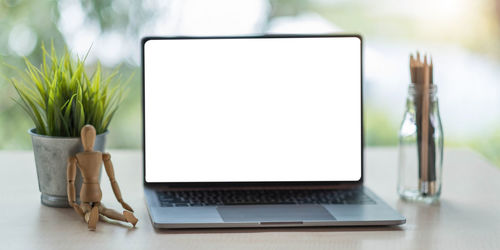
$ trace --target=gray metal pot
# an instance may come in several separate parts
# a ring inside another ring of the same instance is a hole
[[[67,161],[69,157],[83,151],[80,137],[58,137],[35,134],[35,128],[28,131],[32,138],[33,148],[38,179],[39,189],[41,193],[41,200],[42,204],[53,207],[70,207],[67,198]],[[96,135],[94,150],[104,152],[106,138],[107,132]],[[75,183],[77,199],[79,201],[79,195],[82,183],[81,173],[77,171]]]

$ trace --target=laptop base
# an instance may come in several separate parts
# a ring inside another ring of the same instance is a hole
[[[284,205],[280,204],[272,205],[224,205],[189,207],[162,207],[156,189],[145,186],[145,195],[151,220],[155,228],[166,228],[170,229],[183,228],[234,228],[238,227],[245,228],[254,227],[258,228],[265,227],[304,227],[327,226],[363,226],[386,225],[397,225],[405,223],[406,219],[393,209],[367,188],[363,187],[363,192],[371,198],[376,203],[362,204],[300,204]]]

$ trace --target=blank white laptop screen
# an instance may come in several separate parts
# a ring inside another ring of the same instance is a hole
[[[356,181],[360,179],[362,166],[361,151],[361,40],[356,37],[316,37],[300,38],[285,38],[189,39],[155,39],[146,41],[144,45],[145,172],[146,182],[270,182],[293,181]]]

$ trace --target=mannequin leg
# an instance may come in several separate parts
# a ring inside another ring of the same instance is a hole
[[[92,208],[90,204],[88,203],[82,203],[80,206],[82,211],[83,211],[84,216],[84,220],[87,224],[88,222],[90,217],[90,213]]]
[[[97,206],[93,206],[90,213],[89,214],[88,225],[88,229],[93,231],[96,230],[96,225],[99,218],[99,213],[98,208]]]
[[[125,210],[123,211],[123,215],[127,220],[127,221],[133,225],[135,228],[135,226],[138,221],[138,220],[134,215],[132,212]]]
[[[105,205],[99,204],[99,212],[103,215],[111,219],[117,220],[131,223],[134,227],[137,222],[138,221],[133,214],[127,211],[123,211],[125,212],[122,214],[112,209],[109,209],[104,206]]]

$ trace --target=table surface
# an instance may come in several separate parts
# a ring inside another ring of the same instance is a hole
[[[366,185],[407,218],[407,223],[401,226],[385,227],[333,227],[311,228],[237,229],[157,230],[153,228],[145,205],[142,183],[141,151],[111,151],[117,178],[125,200],[135,209],[139,222],[136,228],[120,223],[99,223],[96,232],[88,231],[86,225],[72,209],[47,207],[40,204],[40,198],[32,151],[0,151],[0,215],[0,238],[3,249],[153,249],[159,248],[164,249],[500,249],[500,170],[469,149],[446,149],[444,157],[443,190],[440,203],[432,205],[409,203],[399,200],[396,192],[397,154],[395,148],[367,148],[366,153]],[[102,181],[103,201],[110,208],[120,209],[119,204],[115,201],[109,183]]]

